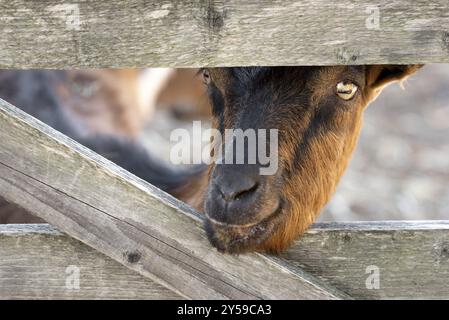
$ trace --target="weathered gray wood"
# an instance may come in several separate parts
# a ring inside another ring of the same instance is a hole
[[[45,224],[36,225],[0,225],[0,299],[181,299],[179,295],[125,267],[95,250]],[[79,269],[79,283],[71,279],[76,276]]]
[[[385,221],[381,222],[318,224],[296,243],[284,256],[287,260],[327,282],[357,298],[372,299],[399,299],[404,298],[427,299],[449,299],[449,221],[415,221],[411,222],[397,221]],[[366,280],[377,266],[379,273],[379,289],[369,289],[366,285]]]
[[[0,67],[18,68],[121,67],[165,66],[178,67],[270,65],[299,65],[449,62],[449,5],[447,0],[381,0],[377,1],[365,0],[358,1],[346,0],[335,1],[319,0],[202,0],[198,1],[122,0],[99,1],[93,0],[48,1],[10,0],[0,0],[0,32],[3,38],[0,42]]]
[[[323,223],[315,224],[300,241],[287,252],[284,258],[341,289],[351,293],[352,297],[362,299],[382,298],[395,299],[399,298],[414,299],[432,298],[449,299],[449,221],[384,221],[386,222]],[[49,225],[0,225],[0,295],[0,299],[11,298],[177,298],[175,294],[138,275],[85,245],[61,233]],[[68,265],[74,265],[80,268],[80,290],[70,290],[65,287],[66,275],[65,271]],[[377,266],[379,270],[379,289],[367,289],[365,282],[369,275],[365,269],[370,266]]]
[[[201,226],[201,217],[187,206],[94,153],[0,99],[0,195],[8,201],[15,203],[69,234],[126,266],[188,298],[279,298],[324,299],[347,298],[348,296],[328,286],[298,269],[292,268],[263,255],[250,254],[239,257],[219,254],[211,247]]]

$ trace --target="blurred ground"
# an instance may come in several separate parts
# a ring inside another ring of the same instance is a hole
[[[322,213],[319,220],[324,221],[349,220],[441,219],[449,219],[449,65],[430,65],[425,67],[415,76],[406,82],[403,89],[397,84],[387,87],[378,99],[370,105],[365,114],[365,122],[359,143],[348,170],[342,180],[334,197]],[[190,128],[193,124],[173,119],[169,111],[161,110],[155,113],[155,118],[147,125],[141,140],[151,150],[159,155],[163,159],[168,159],[170,147],[169,136],[171,129],[181,127]]]

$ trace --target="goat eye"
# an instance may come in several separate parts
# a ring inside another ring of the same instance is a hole
[[[211,79],[211,78],[208,70],[206,69],[204,69],[203,72],[203,77],[204,83],[208,85],[209,83],[210,85]]]
[[[339,82],[337,85],[337,95],[344,100],[348,100],[352,99],[355,95],[358,89],[357,85],[353,84],[355,83],[347,82]]]
[[[71,84],[71,89],[77,94],[87,99],[92,98],[93,95],[98,91],[99,87],[99,85],[97,81],[85,79],[78,79]]]

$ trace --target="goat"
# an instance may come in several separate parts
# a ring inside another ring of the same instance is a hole
[[[376,98],[387,84],[404,79],[418,70],[422,65],[364,65],[356,66],[277,67],[212,68],[200,69],[210,98],[214,126],[223,136],[226,129],[275,129],[279,131],[278,152],[278,170],[272,175],[260,175],[261,163],[228,164],[217,162],[187,170],[178,170],[157,162],[137,143],[105,135],[87,136],[81,134],[62,114],[50,120],[56,128],[120,165],[131,172],[193,206],[205,214],[205,229],[212,245],[222,252],[237,254],[252,251],[261,251],[278,253],[285,249],[313,223],[323,206],[328,202],[349,162],[361,129],[363,112],[368,104]],[[55,110],[59,110],[57,100],[50,102]]]

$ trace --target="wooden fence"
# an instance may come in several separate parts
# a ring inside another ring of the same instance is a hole
[[[53,225],[0,225],[0,298],[201,298],[289,299],[414,298],[449,298],[449,221],[317,224],[285,254],[279,257],[257,254],[234,256],[219,254],[209,244],[201,227],[202,216],[187,206],[5,102],[0,100],[0,195]],[[46,1],[0,0],[0,32],[0,66],[6,68],[31,68],[187,66],[286,65],[449,62],[449,4],[445,1],[380,0],[373,6],[370,2],[342,0],[337,3],[318,0],[292,1],[136,1]],[[81,281],[79,289],[68,289],[66,270],[71,265],[79,267]]]

